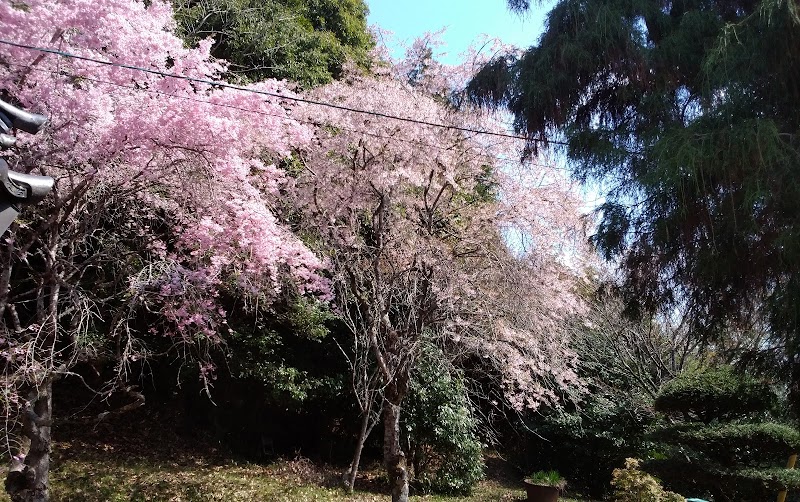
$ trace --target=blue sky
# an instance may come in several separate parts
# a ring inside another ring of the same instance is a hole
[[[509,11],[505,0],[366,0],[370,10],[368,22],[393,33],[397,44],[408,43],[427,32],[435,32],[443,28],[447,28],[441,38],[447,45],[441,49],[447,54],[437,58],[445,64],[458,64],[460,55],[483,34],[500,39],[506,43],[525,48],[535,44],[544,29],[545,16],[553,6],[556,0],[533,1],[531,11],[522,17]],[[597,186],[583,187],[583,197],[587,204],[584,210],[589,210],[603,201]],[[391,48],[393,57],[402,57],[403,49],[397,45]],[[565,158],[556,154],[552,159],[560,166],[565,166]]]
[[[410,42],[415,38],[427,32],[435,32],[443,28],[447,29],[441,39],[447,44],[443,49],[448,54],[441,58],[442,62],[452,64],[458,62],[458,56],[468,48],[471,43],[483,34],[498,38],[507,43],[526,48],[536,42],[542,30],[546,13],[552,5],[553,1],[545,1],[540,5],[535,4],[527,15],[521,17],[509,11],[504,0],[367,0],[370,11],[368,19],[370,25],[376,24],[385,30],[393,32],[398,42]],[[395,49],[394,56],[401,56],[402,52]]]

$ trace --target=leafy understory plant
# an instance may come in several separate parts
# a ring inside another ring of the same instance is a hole
[[[618,502],[686,502],[685,498],[678,494],[664,490],[657,478],[639,469],[640,459],[626,458],[624,469],[615,469],[612,474],[613,501]]]
[[[554,487],[563,490],[567,484],[565,479],[555,470],[551,470],[547,471],[538,471],[533,473],[526,478],[525,481],[531,484],[537,485]]]

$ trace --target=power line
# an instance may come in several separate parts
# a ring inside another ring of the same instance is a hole
[[[194,82],[221,88],[225,88],[320,106],[356,113],[434,127],[464,132],[494,136],[533,142],[549,143],[561,145],[567,145],[567,143],[553,140],[550,141],[504,133],[468,128],[397,116],[385,113],[348,107],[326,102],[254,89],[223,82],[203,79],[126,64],[113,62],[74,54],[58,50],[39,47],[0,39],[0,44],[51,54],[67,58],[82,60],[101,65],[123,68],[160,76]]]
[[[284,119],[286,116],[223,103],[218,103],[185,95],[181,95],[144,87],[123,84],[90,77],[80,76],[82,80],[140,92],[155,94],[173,98],[191,101],[260,115]],[[396,135],[391,136],[363,130],[354,129],[335,124],[337,128],[357,134],[362,134],[381,139],[404,142],[415,146],[428,147],[444,151],[448,151],[453,148],[426,142],[403,138]],[[58,71],[44,69],[16,63],[10,63],[10,65],[42,73],[50,73],[58,76]],[[313,120],[306,120],[292,116],[291,119],[299,123],[320,127],[321,123]],[[491,158],[501,162],[506,162],[510,159],[484,152],[480,156]],[[567,170],[556,166],[531,162],[530,164],[555,170]],[[75,76],[67,74],[64,76]]]

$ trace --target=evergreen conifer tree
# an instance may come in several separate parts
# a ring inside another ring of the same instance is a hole
[[[800,5],[794,0],[559,0],[548,16],[546,29],[537,44],[520,55],[505,54],[484,67],[468,87],[473,100],[492,106],[506,107],[515,115],[515,127],[529,137],[531,149],[541,147],[541,141],[559,141],[580,179],[601,181],[608,189],[594,241],[607,258],[620,258],[626,272],[627,307],[633,312],[679,304],[691,314],[693,332],[708,339],[721,333],[733,323],[763,322],[773,341],[758,347],[779,355],[776,360],[789,366],[795,397],[800,379],[800,110]],[[510,0],[510,7],[521,10],[531,7],[526,0]]]

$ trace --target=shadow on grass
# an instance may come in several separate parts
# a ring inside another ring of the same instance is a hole
[[[486,478],[492,480],[498,485],[508,489],[523,489],[523,482],[522,484],[523,475],[518,468],[514,466],[495,452],[487,452],[484,457]]]

